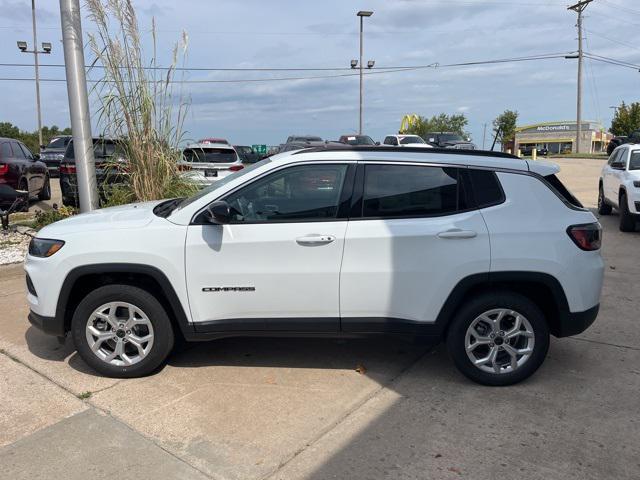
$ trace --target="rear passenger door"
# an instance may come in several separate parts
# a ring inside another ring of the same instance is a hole
[[[436,165],[385,163],[368,163],[359,165],[351,217],[346,231],[343,261],[340,278],[340,305],[342,329],[346,331],[393,332],[414,331],[420,327],[425,334],[434,323],[446,299],[458,282],[469,275],[489,272],[490,252],[488,232],[480,212],[474,207],[465,168],[445,167]]]

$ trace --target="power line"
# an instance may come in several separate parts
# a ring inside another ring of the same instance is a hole
[[[598,32],[595,32],[591,30],[583,29],[591,35],[594,35],[598,37],[617,44],[640,51],[640,48],[629,43],[624,42],[614,39],[613,39]]]
[[[446,67],[469,66],[485,64],[518,62],[545,59],[562,58],[571,52],[555,52],[519,57],[513,57],[501,59],[488,60],[446,64],[433,63],[417,65],[375,67],[375,71],[394,71],[424,69],[438,67],[442,68]],[[244,72],[313,71],[350,71],[354,69],[347,67],[237,67],[226,68],[212,67],[141,67],[145,70],[151,70],[166,71],[170,70],[181,71]],[[33,67],[33,64],[21,63],[0,63],[0,67]],[[64,68],[65,64],[40,64],[40,67],[55,68]],[[92,68],[104,69],[104,65],[94,65]]]
[[[640,10],[635,10],[608,0],[600,0],[598,1],[606,4],[612,8],[613,8],[630,13],[640,15]]]
[[[593,60],[594,60],[619,66],[629,68],[636,70],[640,70],[640,65],[612,58],[586,52],[584,55]]]

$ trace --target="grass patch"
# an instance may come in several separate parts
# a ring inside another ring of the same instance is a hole
[[[88,399],[92,396],[92,392],[88,391],[87,391],[77,395],[78,398],[82,400]]]

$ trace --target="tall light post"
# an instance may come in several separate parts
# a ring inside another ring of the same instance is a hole
[[[363,131],[363,58],[363,21],[364,17],[369,17],[375,12],[371,11],[360,11],[356,14],[360,19],[360,31],[359,38],[360,42],[359,67],[359,134],[362,135]],[[374,62],[369,60],[367,68],[373,68]],[[352,60],[351,64],[353,69],[354,68]]]
[[[582,131],[582,74],[583,60],[582,29],[583,11],[592,0],[582,0],[566,9],[574,11],[577,13],[578,44],[578,60],[577,83],[577,119],[576,144],[575,153],[580,153],[580,139]]]
[[[17,46],[22,53],[30,53],[34,55],[36,94],[36,98],[37,120],[39,140],[39,145],[43,146],[41,113],[39,75],[39,63],[38,54],[51,54],[52,44],[48,42],[42,42],[42,50],[38,50],[35,7],[35,0],[31,0],[32,12],[33,44],[33,50],[28,50],[27,42],[23,41],[18,41]]]

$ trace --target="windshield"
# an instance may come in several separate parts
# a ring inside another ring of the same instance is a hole
[[[314,141],[320,142],[322,141],[321,137],[313,136],[293,136],[288,139],[287,143],[302,142],[316,142]]]
[[[109,140],[94,140],[93,144],[94,156],[95,159],[112,157],[116,151],[116,145],[113,141]],[[74,149],[72,140],[70,141],[67,146],[65,153],[65,157],[71,160],[75,159]]]
[[[208,148],[188,148],[183,151],[183,160],[187,162],[214,163],[231,163],[237,161],[237,156],[234,150],[227,148]]]
[[[439,137],[439,141],[442,142],[450,142],[454,141],[456,142],[465,141],[465,139],[459,135],[455,134],[441,134]]]
[[[65,148],[70,141],[72,137],[55,137],[50,140],[50,141],[46,147],[46,148],[51,149],[61,149]]]
[[[640,151],[634,151],[631,153],[628,170],[640,170]]]
[[[416,135],[413,135],[409,136],[405,136],[400,139],[400,144],[406,145],[407,144],[413,144],[415,143],[424,144],[425,142],[422,138]]]
[[[344,138],[344,142],[350,145],[375,145],[375,143],[371,138],[371,137],[365,135],[363,136],[348,136]]]
[[[268,157],[262,160],[229,175],[224,177],[199,191],[195,194],[182,200],[175,209],[176,212],[181,209],[221,187],[234,180],[272,161]]]

